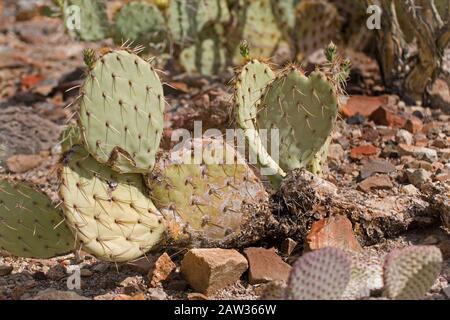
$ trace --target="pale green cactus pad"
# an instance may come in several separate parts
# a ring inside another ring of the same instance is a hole
[[[95,159],[101,163],[107,163],[113,170],[124,173],[146,173],[153,167],[155,160],[155,155],[158,150],[163,130],[163,114],[165,106],[162,84],[156,72],[151,65],[136,55],[124,50],[110,52],[99,58],[91,68],[82,87],[79,102],[80,107],[79,116],[79,122],[85,147]]]
[[[286,290],[286,298],[290,300],[334,300],[341,299],[350,280],[351,268],[351,260],[343,251],[336,248],[325,248],[315,251],[306,253],[302,256],[294,263],[288,282]]]
[[[97,162],[81,147],[74,147],[66,156],[63,162],[63,167],[60,173],[61,184],[60,189],[60,195],[68,224],[75,234],[77,242],[81,243],[82,249],[102,260],[120,262],[129,261],[138,258],[162,242],[165,229],[164,219],[147,196],[142,176],[137,174],[117,174],[108,167]]]
[[[325,75],[318,71],[314,72],[307,78],[298,67],[293,66],[286,70],[268,86],[259,106],[257,116],[257,123],[259,128],[274,129],[279,129],[279,165],[284,170],[289,170],[306,167],[310,171],[315,168],[313,173],[318,174],[322,172],[318,171],[322,166],[321,160],[324,156],[324,148],[336,121],[338,110],[337,94],[333,84]]]
[[[276,18],[277,23],[279,24],[281,29],[288,34],[290,34],[295,26],[295,22],[296,18],[295,13],[295,9],[298,4],[301,0],[272,0],[271,2],[274,14]]]
[[[223,43],[223,29],[221,25],[214,25],[203,31],[196,43],[184,49],[180,55],[180,62],[186,72],[191,74],[194,73],[199,73],[205,75],[216,75],[225,70],[227,60],[225,46]]]
[[[239,8],[237,11],[237,21],[238,25],[236,31],[239,36],[234,39],[230,39],[230,45],[233,46],[233,63],[237,65],[243,62],[242,56],[240,55],[239,44],[241,40],[247,40],[250,46],[252,56],[259,58],[270,58],[274,53],[282,37],[282,34],[275,19],[272,9],[270,0],[239,0]]]
[[[128,40],[132,41],[134,45],[140,45],[144,46],[146,52],[154,52],[156,53],[163,52],[167,46],[168,34],[163,14],[160,11],[156,6],[143,2],[131,2],[122,7],[115,17],[115,29],[116,27],[115,37],[117,42],[122,43]]]
[[[296,19],[295,26],[292,30],[290,38],[297,52],[297,58],[300,60],[307,57],[317,50],[325,48],[332,41],[336,41],[339,35],[340,25],[340,16],[335,6],[323,0],[303,0],[296,6]]]
[[[432,246],[414,246],[399,250],[395,250],[386,257],[384,267],[384,273],[385,293],[389,298],[399,300],[415,300],[423,298],[428,290],[430,289],[437,279],[441,270],[443,261],[442,253],[439,248]]]
[[[62,0],[62,8],[65,25],[68,30],[70,35],[76,39],[87,41],[94,41],[108,38],[109,26],[105,2],[101,0]]]
[[[255,59],[250,61],[242,67],[241,71],[236,75],[234,87],[235,91],[234,95],[236,118],[238,125],[244,130],[244,134],[247,140],[250,151],[249,158],[251,163],[257,162],[261,168],[267,168],[267,172],[263,173],[270,176],[275,175],[284,176],[283,171],[267,152],[268,144],[264,145],[257,129],[256,118],[258,108],[261,103],[261,99],[266,88],[275,78],[275,74],[268,65]]]
[[[72,146],[82,144],[81,133],[79,127],[75,125],[68,125],[62,132],[59,141],[61,148],[62,153],[64,153],[70,150]]]
[[[248,230],[243,227],[257,222],[251,218],[257,216],[257,206],[267,202],[267,195],[262,184],[242,157],[230,146],[212,138],[189,140],[179,149],[161,159],[148,179],[147,184],[151,192],[152,199],[163,214],[171,227],[171,236],[176,240],[180,241],[184,238],[190,239],[190,245],[198,242],[204,246],[211,246],[222,245],[238,238]]]
[[[202,35],[202,30],[209,25],[228,22],[230,18],[230,12],[229,12],[226,0],[171,0],[168,9],[168,21],[167,23],[174,41],[183,46],[187,44],[197,42],[197,38]]]
[[[51,200],[43,193],[35,190],[26,184],[4,180],[0,180],[0,249],[4,250],[15,256],[44,259],[50,258],[68,253],[75,248],[75,241],[71,232],[68,228],[60,211],[56,209]]]

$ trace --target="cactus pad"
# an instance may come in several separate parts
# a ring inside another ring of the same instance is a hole
[[[156,6],[143,2],[133,2],[124,5],[116,15],[116,24],[115,22],[116,32],[115,36],[117,42],[122,43],[127,40],[131,40],[136,45],[141,45],[145,47],[147,52],[154,52],[156,53],[163,52],[167,45],[167,31],[164,18],[162,14]]]
[[[225,47],[223,43],[223,28],[219,25],[216,25],[209,27],[203,31],[196,43],[184,49],[180,55],[180,62],[187,73],[199,73],[205,75],[216,75],[224,70],[226,65],[226,54]]]
[[[238,9],[237,18],[238,24],[236,32],[239,36],[235,38],[235,41],[230,41],[230,45],[233,46],[234,53],[233,56],[233,63],[238,64],[242,63],[242,57],[240,54],[239,45],[240,41],[244,39],[248,41],[253,56],[260,58],[270,58],[276,49],[282,37],[282,35],[274,16],[271,5],[270,0],[240,0],[239,3],[240,8]]]
[[[80,130],[78,126],[72,125],[70,125],[65,128],[61,134],[59,141],[61,148],[62,153],[64,153],[70,150],[72,146],[81,144],[82,143]]]
[[[437,247],[431,246],[413,246],[399,250],[395,250],[389,254],[386,258],[384,266],[384,274],[385,292],[388,297],[392,299],[403,300],[414,300],[421,299],[431,287],[438,278],[442,265],[443,260],[441,251]]]
[[[60,195],[67,221],[84,250],[103,260],[121,262],[136,259],[155,246],[162,240],[165,227],[162,217],[151,201],[146,195],[142,177],[136,174],[117,174],[106,166],[98,163],[81,147],[77,146],[66,154],[63,167],[60,173],[61,182]]]
[[[0,180],[0,248],[16,256],[45,259],[65,254],[74,249],[75,241],[73,236],[64,221],[61,212],[54,207],[50,199],[44,194],[34,189],[23,183],[17,183],[4,180]]]
[[[228,242],[240,235],[242,225],[253,222],[250,217],[258,210],[247,210],[247,206],[260,204],[267,201],[267,195],[262,184],[242,158],[231,146],[222,144],[219,140],[206,138],[189,140],[179,149],[167,157],[161,159],[150,176],[147,182],[151,192],[151,196],[157,206],[169,221],[169,225],[175,226],[171,233],[176,240],[187,236],[191,238],[191,242],[200,241],[204,246],[216,245]],[[177,230],[184,230],[187,234],[176,235]],[[201,157],[195,157],[196,153]],[[189,152],[193,149],[193,153]]]
[[[286,293],[287,299],[294,300],[335,300],[341,298],[350,280],[351,265],[351,261],[343,251],[335,248],[325,248],[317,251],[307,253],[300,257],[294,264],[288,282]]]
[[[71,36],[77,39],[85,41],[93,41],[105,39],[108,35],[108,30],[109,26],[105,2],[101,0],[61,0],[65,24]],[[80,28],[73,28],[77,23],[78,19]],[[79,19],[75,15],[80,14]]]
[[[338,104],[336,90],[333,83],[323,74],[317,70],[307,77],[297,68],[293,66],[286,70],[268,86],[260,104],[258,108],[257,121],[259,128],[278,129],[280,138],[280,167],[284,170],[290,170],[305,167],[314,173],[318,174],[321,167],[320,159],[323,158],[324,146],[334,126],[338,111]]]
[[[134,54],[124,50],[107,52],[95,62],[82,87],[79,102],[80,106],[79,121],[85,147],[95,159],[101,163],[106,163],[118,172],[129,173],[146,173],[153,167],[155,160],[155,155],[159,147],[163,129],[164,96],[161,82],[157,74],[151,65]]]

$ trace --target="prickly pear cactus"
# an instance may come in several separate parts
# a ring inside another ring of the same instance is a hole
[[[276,22],[272,9],[270,0],[239,0],[234,11],[236,13],[237,25],[237,30],[233,31],[237,36],[229,41],[233,52],[233,64],[240,65],[243,61],[240,51],[239,45],[241,40],[247,40],[252,50],[253,57],[264,58],[270,58],[276,49],[282,37],[282,34]]]
[[[180,54],[180,62],[186,72],[191,74],[198,73],[211,76],[216,75],[223,71],[226,66],[226,53],[223,35],[224,31],[221,25],[212,25],[214,26],[207,27],[198,38],[196,43],[184,49]]]
[[[116,29],[115,36],[117,43],[122,43],[127,40],[133,41],[133,45],[140,45],[144,47],[146,52],[150,52],[159,53],[164,51],[167,46],[168,33],[163,15],[155,5],[143,2],[132,2],[123,6],[115,16],[115,27]]]
[[[296,20],[295,9],[298,4],[301,0],[272,0],[271,3],[274,15],[278,24],[283,32],[290,34],[295,27]]]
[[[305,167],[309,170],[316,169],[314,173],[319,174],[323,164],[319,163],[324,152],[323,147],[331,133],[335,123],[338,111],[337,95],[334,86],[324,74],[317,71],[306,77],[299,68],[292,66],[287,69],[268,86],[260,104],[256,118],[259,128],[278,129],[280,140],[279,152],[280,158],[279,163],[282,170],[290,170]]]
[[[168,25],[174,42],[177,43],[183,47],[187,44],[197,42],[197,38],[202,34],[204,28],[210,25],[220,23],[225,23],[229,21],[230,15],[226,0],[171,0],[167,10],[168,14]]]
[[[51,200],[44,194],[35,190],[26,184],[4,180],[0,180],[0,248],[16,256],[45,259],[65,254],[74,249],[75,243],[74,237],[68,228],[60,211],[54,207]]]
[[[77,242],[81,243],[82,249],[102,260],[120,262],[128,261],[138,258],[156,246],[162,241],[165,228],[163,217],[146,195],[146,189],[141,175],[133,174],[117,174],[108,167],[97,162],[80,146],[76,146],[66,154],[60,174],[61,185],[59,191],[67,223],[74,232]]]
[[[267,152],[268,144],[264,145],[257,128],[256,119],[257,111],[261,103],[262,96],[266,88],[275,78],[275,74],[267,64],[258,60],[254,59],[245,64],[235,78],[235,91],[234,95],[236,118],[238,125],[243,129],[250,151],[250,163],[257,164],[267,172],[262,172],[262,174],[270,176],[276,175],[281,177],[285,174],[283,171]]]
[[[82,144],[81,135],[81,133],[79,127],[75,125],[70,125],[65,128],[61,134],[59,141],[61,148],[62,153],[69,151],[72,146]]]
[[[161,82],[156,72],[150,64],[136,55],[125,50],[120,50],[109,52],[98,58],[91,66],[86,79],[81,89],[79,101],[79,123],[85,147],[95,159],[101,163],[106,163],[116,171],[123,173],[146,173],[153,167],[161,138],[163,129],[163,115],[165,104]]]
[[[384,267],[384,273],[385,293],[390,299],[405,300],[415,300],[423,298],[426,293],[438,278],[442,265],[443,260],[441,251],[437,247],[431,246],[413,246],[403,249],[393,251],[386,257]]]
[[[323,0],[302,0],[297,6],[295,12],[296,17],[294,28],[291,30],[289,38],[293,41],[293,46],[296,50],[297,59],[300,61],[307,57],[314,52],[325,47],[332,41],[336,42],[339,38],[340,22],[340,16],[335,6]]]
[[[351,266],[351,259],[342,251],[335,248],[325,248],[317,251],[307,253],[300,257],[294,264],[288,282],[286,293],[286,298],[290,300],[336,300],[341,298],[350,280]]]
[[[171,229],[170,234],[177,243],[183,242],[183,238],[188,238],[190,244],[206,246],[220,246],[239,245],[240,238],[251,238],[260,236],[257,226],[258,222],[258,208],[267,202],[267,195],[262,184],[242,157],[229,144],[223,144],[219,139],[206,138],[189,140],[179,149],[160,160],[147,181],[151,196],[156,205],[164,215]]]
[[[63,12],[63,17],[65,25],[69,33],[73,38],[85,41],[91,41],[102,40],[108,37],[109,27],[106,6],[103,0],[61,0],[57,2],[61,5],[61,9]]]

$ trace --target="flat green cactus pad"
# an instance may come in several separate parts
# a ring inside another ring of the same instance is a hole
[[[72,146],[82,144],[81,132],[80,131],[79,127],[75,125],[68,125],[62,132],[59,141],[61,148],[62,153],[69,151]]]
[[[61,174],[60,196],[63,203],[64,212],[68,223],[84,250],[102,260],[120,262],[133,260],[141,256],[161,242],[165,229],[165,225],[161,215],[147,196],[142,176],[137,174],[117,174],[106,166],[98,163],[81,147],[75,147],[66,156]]]
[[[257,121],[259,128],[275,129],[279,130],[280,143],[279,148],[280,167],[284,170],[306,167],[310,170],[323,167],[319,160],[323,158],[324,146],[332,131],[338,112],[338,101],[333,84],[321,72],[315,71],[308,78],[295,66],[289,68],[280,76],[268,86],[261,103],[258,108]]]
[[[35,190],[26,184],[22,183],[11,182],[7,180],[0,180],[0,248],[16,256],[44,259],[50,258],[68,253],[75,248],[75,241],[71,232],[64,221],[61,211],[56,209],[49,198],[44,194]]]
[[[63,14],[66,27],[73,38],[85,41],[93,41],[102,40],[108,37],[109,26],[105,3],[101,0],[63,0]]]
[[[118,172],[129,173],[146,173],[153,167],[161,138],[163,129],[163,115],[165,104],[162,85],[157,74],[151,65],[136,55],[123,50],[109,52],[98,59],[90,71],[81,89],[79,121],[85,147],[95,159],[101,163],[106,163]]]
[[[151,194],[156,206],[160,209],[172,227],[171,234],[176,239],[186,237],[190,238],[191,242],[200,241],[204,246],[220,245],[238,237],[244,228],[244,224],[253,222],[250,217],[256,214],[256,207],[267,200],[267,195],[262,184],[242,157],[230,146],[213,139],[194,139],[188,141],[181,149],[160,160],[147,181]],[[200,150],[198,162],[195,157],[197,150]],[[254,205],[253,210],[247,210],[247,206]]]
[[[122,43],[128,40],[133,41],[133,45],[140,45],[144,46],[147,52],[163,52],[167,45],[168,38],[168,34],[165,22],[164,17],[158,8],[154,5],[143,2],[132,2],[123,6],[116,15],[115,20],[116,33],[115,36],[117,42]]]

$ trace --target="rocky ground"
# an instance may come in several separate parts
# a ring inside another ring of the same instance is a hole
[[[341,117],[333,137],[325,179],[334,184],[342,195],[350,195],[358,210],[341,219],[330,218],[327,213],[317,218],[303,244],[286,238],[278,243],[258,243],[259,249],[244,249],[243,256],[234,251],[197,253],[195,259],[205,253],[206,268],[220,268],[214,260],[216,255],[226,260],[225,264],[231,266],[228,277],[237,281],[215,292],[205,284],[181,277],[182,260],[188,250],[168,249],[127,264],[104,263],[84,253],[46,260],[14,258],[0,251],[0,299],[68,299],[75,298],[132,300],[155,299],[256,299],[260,297],[266,282],[273,280],[285,280],[292,264],[304,249],[314,249],[331,245],[381,256],[393,249],[413,244],[437,245],[445,257],[443,272],[425,299],[450,299],[450,249],[448,200],[450,196],[450,116],[442,105],[450,105],[450,94],[444,80],[436,86],[434,109],[407,105],[396,96],[384,94],[377,65],[374,60],[360,53],[348,51],[354,67],[348,90],[351,97],[344,101]],[[59,158],[58,136],[64,125],[71,120],[75,109],[71,105],[77,90],[67,91],[79,84],[83,76],[82,50],[87,46],[97,48],[111,44],[83,44],[71,41],[65,34],[61,22],[56,19],[33,17],[33,12],[23,12],[15,18],[13,6],[6,5],[0,25],[0,175],[30,181],[46,192],[56,201],[57,178],[56,174]],[[178,127],[190,129],[194,120],[203,120],[203,129],[214,128],[224,129],[232,126],[230,90],[227,85],[232,72],[215,79],[166,74],[164,80],[169,84],[165,87],[168,103],[163,148],[170,148],[170,132]],[[82,289],[69,292],[67,286],[71,266],[80,266]],[[212,292],[207,296],[197,293],[204,287]]]

